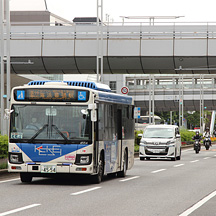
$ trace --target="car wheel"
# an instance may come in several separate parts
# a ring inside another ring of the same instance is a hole
[[[171,158],[171,161],[176,161],[177,157],[176,156],[177,152],[175,147],[175,154],[173,158]]]
[[[181,147],[180,150],[180,155],[175,158],[178,160],[182,159],[181,158]]]

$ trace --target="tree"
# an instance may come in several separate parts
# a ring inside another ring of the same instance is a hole
[[[189,128],[194,127],[192,128],[197,127],[201,126],[200,125],[200,112],[196,111],[197,112],[192,112],[194,113],[190,114],[187,112],[184,113],[184,117],[187,119],[187,123],[189,126]]]
[[[158,115],[161,119],[162,124],[164,122],[168,122],[169,125],[170,123],[170,111],[165,111],[167,112],[155,112],[155,115]],[[174,111],[172,113],[172,125],[174,122],[178,124],[179,122],[179,117],[178,112]]]

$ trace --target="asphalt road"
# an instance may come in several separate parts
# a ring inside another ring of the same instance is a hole
[[[179,215],[184,216],[188,215],[197,216],[209,216],[216,215],[216,210],[215,206],[216,200],[216,146],[214,146],[208,151],[202,150],[198,155],[191,149],[183,150],[182,155],[182,159],[179,161],[161,160],[157,159],[148,161],[140,161],[137,157],[133,168],[127,172],[127,176],[124,178],[108,177],[99,185],[89,183],[89,178],[68,178],[64,180],[56,179],[34,178],[31,184],[25,184],[21,183],[16,174],[0,176],[0,191],[1,195],[0,208],[0,216],[7,215],[29,216],[42,215],[79,215],[98,216],[105,215],[156,216],[172,216]]]

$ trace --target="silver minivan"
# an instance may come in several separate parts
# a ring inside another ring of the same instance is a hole
[[[139,154],[140,160],[148,159],[153,158],[171,158],[171,160],[180,160],[181,158],[181,139],[178,126],[174,125],[148,125],[144,130],[143,134],[139,134],[141,137],[139,149]]]

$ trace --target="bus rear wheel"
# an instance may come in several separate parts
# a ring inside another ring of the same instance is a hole
[[[117,173],[117,177],[125,177],[126,176],[127,168],[128,158],[126,149],[125,148],[124,155],[123,166],[123,170],[118,172]]]
[[[20,176],[21,182],[26,183],[30,183],[32,180],[32,176],[28,173],[20,173]]]

